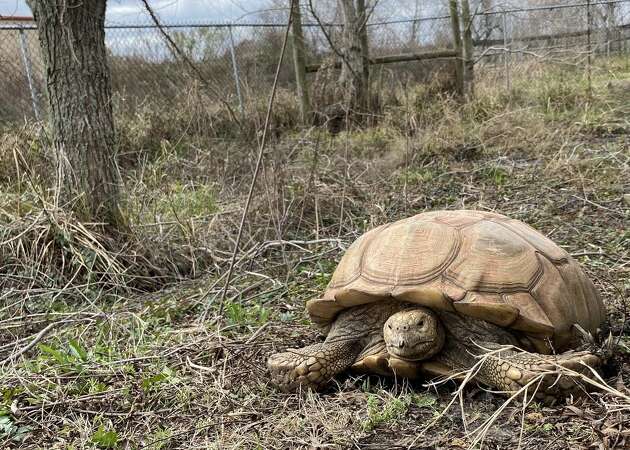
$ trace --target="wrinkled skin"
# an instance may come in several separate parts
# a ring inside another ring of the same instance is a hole
[[[352,368],[360,371],[414,378],[424,375],[435,376],[464,371],[474,367],[475,379],[499,391],[511,393],[526,389],[535,390],[537,395],[549,400],[556,396],[575,393],[581,389],[574,377],[557,375],[557,369],[561,367],[588,375],[601,364],[601,359],[592,353],[571,351],[556,355],[546,355],[522,350],[531,350],[526,340],[497,325],[447,312],[436,312],[429,309],[392,300],[354,307],[341,312],[335,321],[325,341],[300,349],[291,349],[270,356],[267,364],[274,384],[284,391],[294,391],[302,389],[320,390],[328,384],[336,374]]]

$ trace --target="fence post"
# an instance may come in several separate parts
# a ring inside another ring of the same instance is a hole
[[[449,6],[454,48],[457,55],[456,58],[456,89],[460,95],[464,95],[464,85],[462,47],[462,43],[460,25],[458,9],[457,0],[449,0]]]
[[[40,122],[40,113],[38,105],[38,94],[35,87],[32,74],[32,65],[29,52],[25,34],[23,29],[21,26],[19,29],[20,40],[20,44],[23,62],[25,69],[31,97],[33,110],[36,120]]]
[[[591,69],[592,57],[591,53],[592,49],[591,36],[591,1],[587,0],[586,6],[587,10],[586,12],[587,14],[587,69],[588,91],[588,95],[591,96],[592,94],[592,82]]]
[[[503,31],[504,55],[504,61],[506,81],[506,86],[509,94],[511,88],[511,76],[510,72],[511,52],[511,48],[508,47],[507,30],[507,16],[505,12],[502,13]]]
[[[235,52],[235,48],[231,24],[228,28],[230,44],[230,50],[233,69],[234,78],[236,86],[236,90],[239,104],[239,108],[241,115],[244,114],[244,108],[243,103],[240,86],[240,82]]]
[[[310,105],[308,87],[306,77],[305,58],[304,39],[302,27],[300,8],[299,1],[292,2],[291,17],[291,25],[292,49],[297,91],[299,101],[301,120],[302,124],[306,124],[310,116]]]
[[[471,97],[474,95],[474,49],[472,35],[472,18],[470,12],[469,0],[461,0],[462,8],[462,13],[461,17],[463,26],[463,47],[464,69],[463,73],[464,77],[464,92],[466,96]]]

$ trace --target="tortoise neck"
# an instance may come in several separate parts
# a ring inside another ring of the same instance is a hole
[[[409,305],[395,300],[387,300],[385,301],[377,301],[372,303],[351,308],[341,312],[339,314],[333,323],[326,339],[327,342],[337,342],[346,340],[351,341],[358,341],[365,345],[374,341],[383,339],[383,327],[388,318],[395,313],[403,310],[409,308]]]

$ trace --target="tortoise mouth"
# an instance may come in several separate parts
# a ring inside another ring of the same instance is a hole
[[[427,355],[427,349],[432,347],[435,340],[433,339],[424,339],[415,342],[413,347],[406,347],[402,348],[392,345],[386,345],[388,353],[397,358],[407,361],[418,361],[426,359],[429,355]]]

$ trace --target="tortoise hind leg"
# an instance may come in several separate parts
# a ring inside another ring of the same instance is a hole
[[[281,390],[288,392],[296,391],[301,388],[307,388],[313,390],[319,390],[337,374],[349,368],[354,362],[360,350],[359,342],[351,340],[334,341],[311,345],[300,349],[289,349],[284,352],[271,355],[266,363],[271,374],[272,380]]]
[[[593,373],[591,369],[596,369],[603,363],[598,356],[586,351],[572,351],[557,355],[547,355],[507,349],[490,354],[480,356],[485,359],[478,371],[477,378],[481,381],[509,393],[517,392],[527,386],[528,392],[533,393],[540,398],[545,398],[579,393],[583,390],[580,382],[581,374],[592,379]]]

